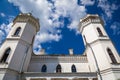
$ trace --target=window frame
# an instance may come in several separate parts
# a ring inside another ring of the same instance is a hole
[[[41,72],[47,72],[47,66],[44,64],[41,69]]]
[[[110,48],[108,48],[106,49],[110,59],[113,64],[117,64],[117,61],[115,56]]]
[[[71,66],[71,71],[72,73],[76,73],[77,72],[76,67],[74,64]]]
[[[21,27],[19,27],[17,28],[16,29],[14,33],[13,36],[19,36],[21,31]]]
[[[100,37],[104,36],[104,35],[102,31],[98,26],[96,29],[98,34]]]
[[[0,63],[7,63],[7,60],[11,52],[11,48],[10,47],[6,48],[6,50],[4,52],[0,60]],[[6,57],[6,56],[8,56]],[[9,52],[8,51],[9,51]],[[7,54],[7,55],[6,55]]]
[[[56,73],[61,73],[62,72],[62,68],[60,64],[59,63],[56,67]]]

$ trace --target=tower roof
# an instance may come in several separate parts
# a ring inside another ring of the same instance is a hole
[[[20,13],[13,21],[13,25],[17,22],[28,22],[34,26],[36,27],[36,31],[39,31],[40,27],[39,23],[39,19],[38,19],[34,17],[33,17],[31,13]]]
[[[80,22],[82,22],[90,18],[99,18],[98,14],[87,14],[86,17],[85,17],[81,19],[80,18]]]
[[[79,27],[80,33],[84,27],[85,26],[91,23],[101,23],[103,26],[103,21],[99,16],[98,14],[87,14],[85,18],[80,19]]]

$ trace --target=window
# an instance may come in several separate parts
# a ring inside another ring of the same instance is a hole
[[[76,72],[76,69],[75,65],[72,65],[71,70],[72,72]]]
[[[113,54],[113,53],[110,48],[107,48],[107,51],[111,59],[112,63],[117,63],[117,62],[114,55]]]
[[[41,71],[42,72],[47,72],[47,66],[45,65],[43,65]]]
[[[86,38],[84,34],[83,36],[84,40],[87,45],[87,43]]]
[[[61,72],[61,65],[59,63],[56,68],[56,72],[62,73]]]
[[[35,37],[36,36],[33,36],[32,41],[32,45],[33,45]]]
[[[17,36],[19,35],[21,28],[22,27],[18,27],[15,32],[14,35]]]
[[[6,48],[6,51],[4,53],[3,57],[2,57],[0,62],[3,63],[5,63],[9,54],[11,50],[9,47],[7,50]]]
[[[103,36],[103,34],[100,28],[98,27],[97,26],[97,30],[99,34],[99,36]]]

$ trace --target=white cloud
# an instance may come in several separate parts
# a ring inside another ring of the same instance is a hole
[[[6,37],[10,30],[13,23],[6,24],[4,23],[0,25],[0,45],[1,45],[3,41]]]
[[[95,2],[95,0],[80,0],[81,4],[86,5],[93,5]]]
[[[108,18],[112,18],[112,14],[113,14],[115,10],[117,10],[119,6],[117,6],[113,3],[111,3],[106,0],[98,0],[99,2],[98,3],[98,7],[100,7],[104,12]]]
[[[56,34],[42,33],[38,33],[38,35],[36,35],[34,43],[34,52],[37,53],[41,50],[41,43],[49,42],[54,41],[58,42],[62,37],[62,35]],[[36,47],[38,50],[36,52]]]
[[[5,35],[4,32],[3,33],[0,29],[0,45],[2,44],[2,40],[5,38],[3,36]]]
[[[64,25],[64,19],[60,20],[58,19],[62,16],[63,17],[69,17],[71,21],[71,24],[67,27],[70,29],[78,30],[77,29],[79,21],[79,19],[86,15],[86,10],[84,6],[80,6],[77,4],[77,0],[51,0],[55,3],[54,4],[49,2],[50,1],[44,0],[8,0],[9,2],[15,4],[13,5],[18,6],[20,11],[24,13],[27,12],[31,12],[32,10],[32,14],[36,17],[40,19],[40,31],[36,36],[35,43],[34,47],[41,46],[40,44],[43,43],[51,41],[58,41],[62,38],[61,31],[59,28],[62,28]]]
[[[113,34],[116,35],[120,35],[120,23],[116,22],[114,22],[111,26],[110,28],[113,30]]]
[[[65,17],[68,17],[66,16],[70,17],[71,21],[72,20],[70,25],[67,27],[70,29],[75,29],[77,32],[78,25],[80,18],[81,18],[86,15],[86,11],[85,6],[80,6],[77,4],[77,0],[70,0],[72,1],[66,0],[55,0],[55,2],[56,14],[58,14],[60,16],[61,15]]]
[[[4,13],[0,13],[0,16],[5,17],[6,15]]]
[[[35,38],[36,42],[38,42],[43,43],[53,41],[58,41],[63,37],[61,35],[55,34],[42,33],[39,35],[39,32],[37,36],[36,34],[36,40]]]

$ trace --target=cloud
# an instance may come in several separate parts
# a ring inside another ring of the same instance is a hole
[[[51,41],[55,41],[58,42],[62,38],[62,35],[59,35],[59,34],[48,34],[48,33],[41,33],[42,34],[38,33],[38,35],[37,34],[34,42],[34,51],[36,54],[39,53],[40,50],[41,50],[42,47],[41,47],[41,43],[45,43],[45,42],[51,42]],[[40,34],[40,35],[39,35]]]
[[[69,17],[71,21],[71,22],[69,26],[66,26],[71,30],[72,29],[76,30],[77,33],[78,24],[80,19],[80,18],[84,17],[86,15],[86,11],[85,6],[81,6],[77,4],[77,0],[70,0],[72,1],[66,0],[55,0],[55,1],[54,5],[55,3],[56,12],[59,16],[62,15],[60,16]]]
[[[96,0],[80,0],[80,3],[83,5],[87,5],[85,6],[90,5],[94,5],[95,1]]]
[[[4,13],[0,13],[0,16],[5,17],[6,15]]]
[[[118,22],[114,22],[111,26],[110,28],[113,30],[113,35],[120,35],[120,23]]]
[[[6,24],[4,23],[0,25],[0,45],[1,45],[3,41],[6,37],[10,30],[13,23]]]
[[[40,19],[40,24],[41,28],[40,29],[40,33],[39,31],[37,35],[36,35],[34,48],[35,52],[39,51],[41,47],[41,43],[49,42],[54,41],[60,41],[58,40],[62,39],[61,28],[63,28],[64,24],[64,18],[67,17],[72,21],[69,22],[71,22],[69,26],[67,26],[68,29],[72,29],[76,31],[77,31],[77,26],[79,22],[79,19],[86,15],[86,11],[85,6],[81,6],[77,4],[77,0],[50,0],[52,1],[44,0],[8,0],[9,2],[15,4],[13,5],[18,6],[20,11],[24,13],[28,12],[32,12],[32,14],[36,17]],[[39,45],[39,50],[38,48]]]
[[[39,36],[39,35],[36,36],[36,40],[37,40],[42,43],[48,42],[51,41],[59,41],[60,38],[62,38],[62,36],[57,34],[53,34],[43,33]]]
[[[103,10],[106,15],[104,15],[111,19],[112,18],[112,14],[113,14],[115,10],[117,10],[119,6],[118,7],[115,3],[111,3],[107,1],[109,0],[98,0],[98,7],[99,7]]]
[[[4,37],[3,36],[5,35],[4,32],[3,33],[0,29],[0,46],[2,44]]]

